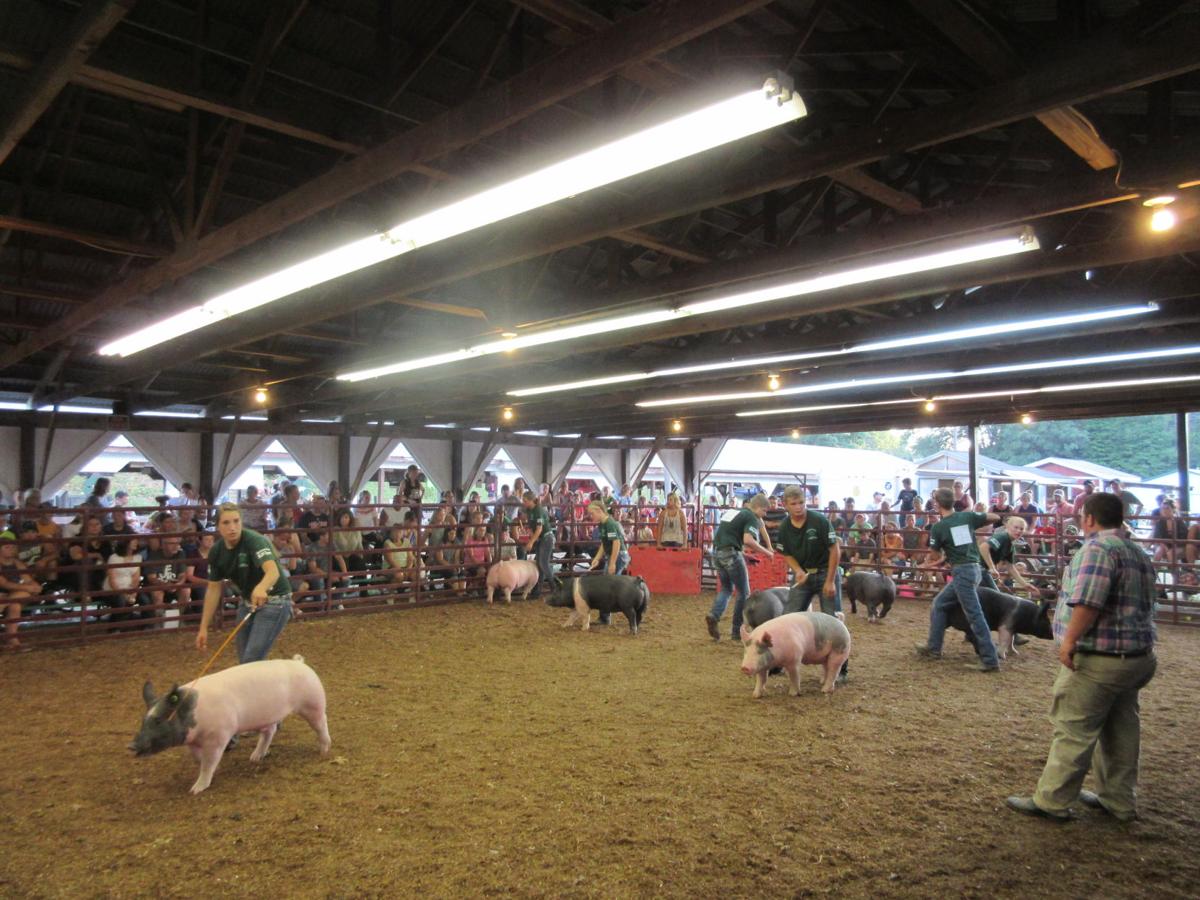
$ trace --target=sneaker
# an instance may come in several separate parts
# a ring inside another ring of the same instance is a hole
[[[942,655],[941,651],[936,651],[932,650],[925,644],[919,644],[915,646],[915,651],[918,657],[925,659],[941,659]]]
[[[715,643],[720,640],[720,636],[717,619],[710,615],[706,615],[705,621],[708,633]]]
[[[1029,815],[1042,817],[1061,823],[1068,822],[1071,818],[1070,813],[1053,813],[1043,809],[1037,805],[1031,797],[1010,796],[1006,800],[1006,805],[1013,810]]]
[[[1105,806],[1097,794],[1091,791],[1081,789],[1078,800],[1085,806],[1098,810],[1115,819],[1121,822],[1129,822],[1135,820],[1137,817],[1136,813],[1124,816],[1118,815]]]
[[[1000,666],[989,666],[982,663],[974,663],[972,664],[966,664],[965,668],[972,671],[991,673],[995,673],[1000,671]]]

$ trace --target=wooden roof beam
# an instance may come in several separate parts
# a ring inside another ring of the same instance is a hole
[[[770,0],[696,0],[686,5],[663,0],[623,20],[620,26],[599,33],[501,83],[484,90],[459,105],[341,165],[235,221],[177,250],[169,257],[101,293],[92,302],[68,314],[56,328],[33,335],[0,357],[0,370],[80,330],[106,314],[177,279],[412,169],[494,134],[555,103],[595,85],[616,72],[671,49],[766,4]]]
[[[33,71],[23,89],[14,100],[6,118],[0,126],[0,165],[7,157],[80,69],[98,46],[135,5],[136,0],[91,0],[78,13],[57,42],[46,54]]]
[[[953,45],[967,54],[984,73],[996,79],[1012,78],[1023,70],[1018,54],[981,18],[959,0],[912,0],[910,5]],[[1071,106],[1039,113],[1036,118],[1061,141],[1094,169],[1101,170],[1117,166],[1118,160],[1116,154],[1101,137],[1088,119]]]
[[[109,253],[122,254],[152,258],[160,258],[167,255],[170,249],[162,245],[130,240],[49,223],[35,221],[15,216],[0,215],[0,228],[49,237],[76,243]]]

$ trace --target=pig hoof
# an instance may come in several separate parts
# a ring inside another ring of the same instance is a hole
[[[752,695],[753,699],[761,699],[762,695],[762,692],[758,691],[754,691]]]
[[[250,761],[256,763],[260,762],[268,755],[269,751],[265,751],[261,753],[256,752],[252,753],[250,757]]]
[[[202,784],[198,781],[191,787],[189,793],[192,795],[197,795],[206,789],[207,785]]]

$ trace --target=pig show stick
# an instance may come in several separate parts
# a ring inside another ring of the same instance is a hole
[[[245,625],[257,612],[259,608],[253,608],[246,616],[242,618],[202,669],[197,677],[197,680],[204,676],[224,650],[234,638],[243,625]]]

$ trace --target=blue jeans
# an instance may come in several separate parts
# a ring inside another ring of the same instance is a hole
[[[732,622],[732,640],[740,640],[740,632],[743,621],[745,603],[750,591],[748,573],[743,552],[726,549],[713,551],[712,560],[717,573],[720,588],[710,612],[712,618],[719,621],[723,615],[733,592],[737,593]]]
[[[254,615],[253,619],[237,633],[236,641],[239,664],[262,660],[266,658],[276,640],[291,616],[291,596],[272,596]],[[243,600],[238,606],[236,619],[239,623],[250,613],[250,606]]]
[[[827,599],[822,592],[828,575],[828,570],[818,570],[810,573],[803,582],[797,581],[790,590],[784,613],[803,612],[809,609],[814,596],[818,598],[823,614],[834,615],[842,611],[841,590],[841,573],[840,568],[835,571],[834,579],[835,595],[832,601]],[[848,676],[848,659],[842,666],[839,672],[839,678]]]
[[[556,544],[556,539],[552,530],[541,535],[534,549],[540,580],[534,590],[539,591],[544,587],[550,590],[553,580],[552,559]]]
[[[828,569],[812,571],[803,582],[797,581],[790,590],[785,608],[785,613],[808,611],[814,597],[819,598],[822,613],[833,615],[842,611],[841,570],[836,570],[834,578],[835,596],[832,601],[826,599],[822,592],[828,575]]]
[[[974,635],[974,643],[983,664],[988,667],[999,667],[999,662],[990,631],[982,610],[978,594],[982,570],[978,564],[963,564],[952,566],[953,581],[941,590],[932,603],[930,615],[930,627],[927,645],[930,650],[938,654],[941,650],[948,620],[948,612],[956,603],[961,607]]]

